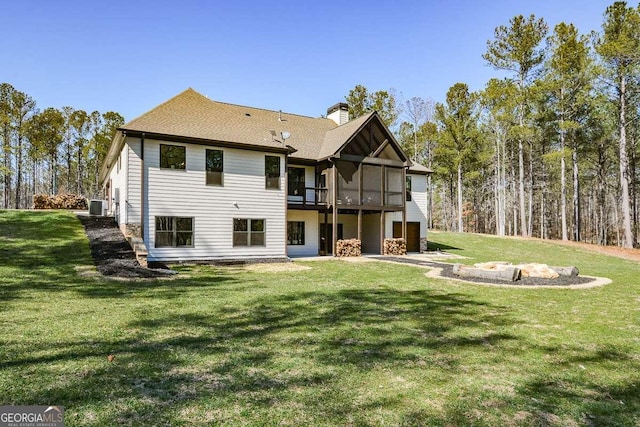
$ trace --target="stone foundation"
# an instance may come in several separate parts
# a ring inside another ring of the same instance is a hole
[[[141,228],[140,224],[139,224],[129,223],[131,224],[127,224],[121,225],[121,230],[122,230],[125,237],[135,237],[142,238],[141,232]]]
[[[420,240],[420,252],[426,252],[428,248],[428,240],[426,237],[422,237]]]

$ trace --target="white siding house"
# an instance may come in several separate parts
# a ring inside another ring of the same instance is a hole
[[[314,118],[215,102],[189,89],[121,127],[114,138],[101,173],[101,178],[109,204],[109,214],[115,217],[124,234],[140,237],[146,247],[148,261],[213,261],[285,258],[289,256],[312,256],[333,251],[339,238],[361,238],[366,252],[381,252],[383,238],[392,236],[402,229],[394,222],[420,223],[420,238],[426,238],[426,169],[415,169],[375,112],[349,122],[345,104],[337,104],[327,118]],[[402,202],[399,196],[405,190],[398,187],[407,172],[413,182],[411,202]],[[372,184],[366,179],[369,172],[380,178]],[[341,202],[347,196],[348,205]]]
[[[407,175],[410,177],[411,184],[410,199],[406,201],[406,223],[419,224],[419,238],[418,245],[421,251],[426,250],[427,228],[427,174],[423,171],[413,171],[410,169]],[[402,221],[402,216],[401,212],[395,212],[386,215],[386,233],[385,237],[389,238],[393,237],[393,222],[397,223]]]

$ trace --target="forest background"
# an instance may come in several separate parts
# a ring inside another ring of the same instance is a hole
[[[543,17],[518,15],[495,29],[494,37],[487,41],[484,59],[502,78],[489,79],[482,91],[472,92],[464,81],[454,84],[447,93],[445,102],[437,103],[427,97],[405,97],[391,89],[372,91],[358,84],[345,96],[352,118],[376,109],[412,160],[434,170],[428,182],[428,228],[572,240],[627,247],[639,245],[638,204],[640,112],[640,5],[633,7],[624,2],[615,2],[604,11],[601,31],[583,34],[572,24],[563,22],[550,29]],[[115,130],[126,121],[118,112],[88,112],[70,107],[40,109],[33,98],[8,83],[0,83],[0,183],[2,208],[30,208],[34,194],[79,194],[89,198],[100,198],[99,171]]]

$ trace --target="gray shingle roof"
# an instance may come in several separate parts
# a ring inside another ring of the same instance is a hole
[[[422,165],[417,163],[413,163],[411,167],[409,169],[409,173],[413,173],[426,175],[434,172],[430,169]]]
[[[325,133],[323,142],[315,158],[318,159],[322,159],[330,156],[337,152],[349,139],[353,135],[367,122],[374,113],[371,112],[348,122],[340,126],[330,130]]]

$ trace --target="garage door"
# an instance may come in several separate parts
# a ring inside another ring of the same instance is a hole
[[[420,252],[420,222],[407,222],[407,234],[406,239],[408,252]],[[402,237],[402,222],[393,222],[393,237],[398,238]]]

